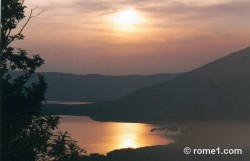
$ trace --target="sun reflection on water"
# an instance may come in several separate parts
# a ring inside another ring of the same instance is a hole
[[[137,148],[146,146],[157,145],[165,145],[173,141],[167,138],[162,134],[151,133],[150,130],[155,127],[154,125],[139,123],[133,123],[111,122],[97,122],[92,120],[87,117],[69,116],[63,116],[61,122],[60,126],[60,130],[65,130],[69,132],[71,137],[78,141],[78,144],[83,148],[87,150],[88,154],[93,153],[100,153],[104,154],[108,152],[116,149],[129,148]]]
[[[142,124],[136,123],[123,123],[118,126],[114,126],[114,128],[113,130],[119,133],[118,137],[116,141],[118,144],[117,148],[119,149],[124,148],[137,148],[142,146],[140,145],[145,145],[150,144],[150,139],[145,139],[149,133],[147,125],[142,126]],[[143,135],[142,133],[143,131]]]
[[[137,144],[135,140],[135,137],[131,136],[123,136],[125,137],[121,139],[120,142],[121,143],[120,146],[122,148],[136,148],[137,146]]]

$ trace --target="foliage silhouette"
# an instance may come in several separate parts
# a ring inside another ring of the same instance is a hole
[[[24,0],[2,0],[1,11],[2,14],[1,19],[1,63],[0,61],[1,73],[2,111],[1,120],[2,132],[1,137],[2,159],[6,161],[49,160],[77,160],[80,154],[85,151],[79,148],[73,140],[69,137],[67,133],[57,132],[59,133],[53,133],[59,122],[59,117],[53,116],[40,116],[40,108],[41,104],[45,99],[45,94],[47,86],[46,80],[42,75],[38,74],[38,79],[30,85],[26,84],[35,74],[36,69],[40,67],[44,64],[44,60],[38,55],[28,56],[27,52],[20,48],[15,48],[11,46],[12,42],[25,39],[22,32],[31,19],[42,13],[40,12],[35,15],[33,13],[37,8],[32,9],[26,21],[19,31],[16,33],[16,29],[19,24],[25,17],[24,11],[26,7],[24,4]],[[17,76],[13,74],[16,71],[23,73]]]
[[[81,149],[77,146],[76,142],[69,137],[67,132],[63,132],[59,131],[55,132],[59,123],[59,116],[44,115],[46,116],[33,117],[32,122],[27,128],[22,130],[19,135],[15,138],[13,142],[13,146],[12,150],[15,152],[20,152],[26,158],[21,159],[28,160],[33,159],[37,161],[75,161],[80,160],[81,156],[80,154],[87,151]],[[15,155],[15,160],[18,160],[19,155]]]

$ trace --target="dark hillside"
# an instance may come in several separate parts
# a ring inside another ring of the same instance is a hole
[[[97,119],[104,120],[159,120],[179,117],[200,118],[200,119],[207,118],[249,118],[250,114],[250,48],[246,48],[246,49],[236,52],[225,57],[205,65],[197,69],[179,76],[171,80],[144,88],[118,100],[103,104],[98,104],[91,108],[90,114]]]

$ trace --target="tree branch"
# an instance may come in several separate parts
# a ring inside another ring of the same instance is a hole
[[[33,15],[33,11],[37,9],[39,6],[34,7],[36,8],[31,9],[29,16],[25,23],[17,34],[14,34],[16,35],[12,37],[8,43],[6,43],[5,47],[6,47],[11,43],[17,39],[19,35],[20,36],[21,35],[24,29],[32,18],[34,18],[42,14],[45,10],[43,10],[37,14],[35,15]],[[11,35],[10,34],[10,32],[9,32],[7,36]]]

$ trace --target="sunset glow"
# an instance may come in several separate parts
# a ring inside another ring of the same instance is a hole
[[[134,28],[134,27],[142,22],[142,19],[138,12],[132,9],[126,9],[128,10],[124,10],[119,12],[113,17],[113,21],[117,27],[123,30],[127,30],[127,31],[135,29]]]
[[[250,34],[249,29],[250,1],[244,0],[209,0],[205,1],[195,0],[168,0],[150,1],[146,0],[134,1],[127,1],[123,0],[119,1],[101,0],[100,1],[78,0],[69,1],[63,0],[46,1],[42,0],[26,1],[27,6],[27,17],[31,8],[35,8],[38,4],[37,12],[45,10],[41,15],[33,19],[27,26],[24,32],[25,37],[24,41],[21,41],[15,46],[24,48],[31,53],[38,53],[45,60],[45,64],[39,71],[52,71],[81,74],[89,74],[94,73],[108,75],[124,75],[137,74],[170,73],[189,71],[227,54],[249,46],[250,40]]]
[[[0,115],[3,120],[0,157],[5,161],[123,161],[182,161],[186,160],[213,161],[225,161],[229,159],[237,161],[250,161],[250,22],[250,0],[84,0],[2,0],[1,5],[1,46],[0,65],[1,69],[0,94],[0,104],[3,109]]]

